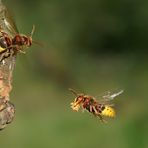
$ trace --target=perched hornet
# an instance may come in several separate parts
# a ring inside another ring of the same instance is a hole
[[[76,93],[76,91],[72,89],[69,89],[76,97],[72,103],[71,102],[71,107],[74,111],[78,111],[80,108],[81,107],[94,115],[95,116],[99,117],[100,120],[104,122],[106,122],[103,117],[103,116],[110,117],[115,117],[116,115],[114,108],[112,107],[113,105],[108,103],[108,101],[113,100],[114,98],[124,92],[123,91],[123,90],[120,91],[116,93],[112,94],[109,91],[107,95],[102,96],[103,98],[103,100],[99,102],[100,101],[98,101],[93,97],[88,95],[82,94],[80,94]]]
[[[14,58],[17,53],[24,53],[24,49],[25,49],[31,46],[32,44],[32,36],[34,32],[35,28],[35,26],[34,25],[30,35],[28,36],[24,35],[19,33],[14,21],[11,15],[5,5],[4,6],[0,0],[0,62],[4,60],[4,59],[14,55]]]
[[[24,49],[25,49],[31,46],[32,42],[32,36],[34,32],[35,28],[34,26],[29,36],[23,35],[19,33],[11,15],[8,10],[6,6],[0,1],[0,130],[4,129],[6,126],[12,122],[15,115],[15,108],[13,104],[9,101],[10,99],[9,94],[12,88],[12,82],[13,72],[15,65],[16,55],[21,52],[24,53]]]
[[[33,26],[33,28],[31,32],[31,35],[30,36],[22,35],[17,33],[14,37],[12,37],[2,30],[0,30],[0,61],[2,61],[4,59],[17,54],[18,53],[24,53],[24,49],[25,49],[31,46],[32,44],[32,36],[34,32],[35,28],[35,26]]]

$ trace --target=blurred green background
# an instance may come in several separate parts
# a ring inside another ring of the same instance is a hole
[[[144,0],[123,0],[119,1],[113,0],[72,0],[12,0],[3,1],[11,11],[13,15],[20,33],[29,34],[34,23],[36,28],[33,39],[43,44],[43,46],[39,46],[35,44],[30,48],[26,50],[27,54],[18,55],[13,77],[13,89],[11,93],[11,101],[16,105],[16,115],[14,121],[4,130],[0,132],[0,147],[5,148],[59,148],[108,148],[147,148],[148,144],[147,140],[148,136],[148,112],[147,108],[148,100],[148,54],[148,1]],[[106,91],[120,88],[126,91],[114,101],[118,116],[114,119],[108,119],[108,124],[101,124],[99,120],[88,113],[76,113],[71,110],[70,105],[74,97],[68,90],[69,87],[73,88],[79,92],[83,92],[95,96],[99,95]]]

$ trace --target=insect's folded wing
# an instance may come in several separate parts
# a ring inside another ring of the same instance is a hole
[[[9,34],[11,36],[13,36],[18,33],[18,30],[16,26],[14,20],[13,22],[13,18],[8,10],[5,5],[4,6],[0,0],[0,28],[1,30],[5,30],[5,32]]]

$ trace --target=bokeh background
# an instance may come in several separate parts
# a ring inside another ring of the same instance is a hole
[[[0,132],[0,147],[3,148],[58,148],[118,148],[148,148],[148,112],[147,108],[148,100],[148,45],[148,1],[144,0],[123,0],[119,1],[113,0],[58,0],[2,0],[10,10],[15,20],[20,33],[29,34],[34,23],[36,28],[33,38],[35,42],[40,42],[41,46],[34,44],[31,48],[27,49],[25,55],[22,54],[17,57],[16,65],[13,77],[13,89],[11,93],[11,101],[15,104],[16,110],[16,115],[14,121],[4,130]],[[88,113],[76,113],[71,110],[70,105],[74,97],[68,90],[69,87],[81,92],[95,96],[97,96],[108,90],[125,89],[124,93],[116,99],[114,101],[118,116],[114,119],[108,119],[108,124],[101,124],[99,120]]]

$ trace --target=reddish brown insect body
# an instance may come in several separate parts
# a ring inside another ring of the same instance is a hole
[[[10,56],[16,55],[18,53],[22,53],[26,52],[23,50],[31,46],[32,44],[32,36],[34,32],[35,28],[34,25],[30,36],[20,35],[22,34],[17,34],[13,37],[10,37],[6,32],[2,31],[0,31],[1,35],[0,36],[0,61],[2,61],[4,59],[9,57]]]
[[[12,40],[8,35],[8,34],[3,32],[2,35],[1,37],[0,35],[0,48],[1,46],[4,50],[2,51],[5,51],[6,48],[12,45]]]
[[[84,96],[83,108],[94,114],[96,113],[96,111],[101,114],[104,109],[105,109],[105,106],[102,104],[100,104],[94,100],[91,96],[86,96],[85,98]]]
[[[106,102],[102,103],[97,101],[94,97],[87,95],[81,94],[77,94],[73,89],[69,89],[76,97],[72,103],[71,102],[71,107],[74,111],[78,111],[80,108],[81,107],[99,118],[102,121],[106,121],[103,118],[103,116],[111,117],[115,117],[115,113],[116,114],[114,109],[110,104]],[[124,91],[121,91],[112,95],[106,96],[109,97],[109,99],[112,99],[122,93]]]
[[[15,36],[12,40],[12,45],[15,46],[15,45],[18,46],[23,46],[30,47],[32,44],[32,39],[33,38],[22,35],[19,35],[19,34]]]

